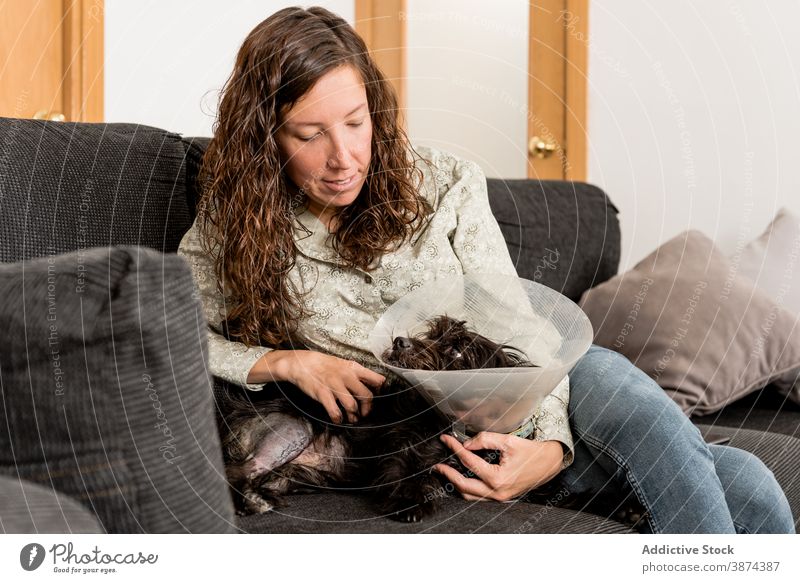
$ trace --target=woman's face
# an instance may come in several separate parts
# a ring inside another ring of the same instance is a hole
[[[350,204],[357,198],[365,181],[371,158],[372,127],[365,88],[358,72],[352,66],[341,66],[324,75],[294,106],[283,118],[281,126],[275,136],[282,154],[285,172],[291,181],[307,195],[309,209],[326,225],[337,210]]]

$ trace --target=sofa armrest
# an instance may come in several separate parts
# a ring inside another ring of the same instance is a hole
[[[0,328],[7,333],[0,336],[0,420],[0,474],[37,483],[48,489],[68,495],[94,511],[106,532],[234,532],[234,513],[224,473],[209,376],[206,366],[206,326],[195,294],[190,271],[182,258],[139,247],[115,247],[95,249],[0,266]]]

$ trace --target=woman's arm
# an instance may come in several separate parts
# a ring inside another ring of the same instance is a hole
[[[552,392],[545,397],[535,416],[535,430],[532,438],[537,441],[555,441],[561,443],[563,447],[561,469],[564,469],[571,465],[574,458],[574,444],[568,420],[568,407],[570,391],[569,379],[566,375]]]
[[[242,343],[231,341],[210,329],[208,335],[210,372],[214,375],[252,390],[261,390],[266,382],[288,381],[322,404],[333,421],[340,422],[344,419],[339,404],[347,414],[350,421],[355,422],[359,413],[365,416],[370,410],[372,393],[370,389],[379,387],[385,380],[383,376],[355,362],[308,350],[278,350],[261,346],[248,347]],[[190,264],[205,319],[210,326],[219,329],[225,310],[224,299],[219,291],[212,259],[202,248],[194,225],[181,241],[179,252]]]
[[[212,258],[202,249],[196,221],[182,239],[177,252],[186,259],[192,271],[197,296],[201,304],[205,321],[208,325],[207,335],[209,351],[209,367],[211,374],[251,390],[261,390],[263,383],[268,380],[249,382],[248,376],[253,367],[271,348],[260,346],[247,346],[242,343],[231,341],[215,331],[221,329],[221,324],[225,310],[225,301],[217,286],[217,279]]]

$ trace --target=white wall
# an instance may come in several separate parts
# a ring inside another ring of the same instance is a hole
[[[490,176],[525,177],[526,106],[527,78],[527,1],[505,0],[503,10],[481,0],[408,0],[408,119],[410,136],[414,141],[453,151],[480,162]],[[106,0],[105,89],[106,121],[136,122],[160,127],[188,135],[211,135],[218,93],[231,70],[236,52],[248,32],[261,20],[283,7],[296,3],[276,0],[141,0]],[[353,0],[316,1],[354,23],[355,13]]]
[[[723,251],[731,254],[761,232],[782,204],[800,214],[800,76],[800,37],[795,33],[800,19],[800,3],[790,0],[764,2],[719,0],[660,2],[656,1],[591,0],[590,5],[589,120],[589,180],[606,189],[619,208],[623,235],[623,268],[631,266],[666,240],[687,228],[697,228],[716,240]]]
[[[592,0],[590,4],[589,99],[589,180],[606,189],[620,209],[623,234],[623,268],[629,267],[663,242],[686,228],[700,228],[730,254],[759,233],[783,204],[800,214],[800,175],[795,170],[800,158],[800,37],[794,33],[800,17],[800,4],[791,0],[765,2],[721,0],[659,2],[655,1]],[[504,0],[502,5],[475,0],[408,0],[408,121],[412,140],[448,149],[479,161],[490,176],[525,176],[525,117],[527,66],[527,3],[521,0]],[[210,135],[219,90],[231,70],[235,53],[247,33],[262,19],[290,2],[255,0],[193,0],[147,1],[106,0],[105,104],[107,121],[132,121],[162,127],[188,135]],[[353,0],[329,0],[319,2],[354,22]]]
[[[247,34],[260,22],[279,9],[300,3],[271,0],[105,0],[105,120],[111,122],[135,122],[163,128],[190,136],[210,136],[220,90],[232,70],[236,53]],[[352,0],[318,0],[313,4],[323,6],[337,13],[350,23],[354,23],[354,5]]]
[[[407,0],[407,84],[408,130],[413,141],[453,152],[478,162],[489,176],[520,178],[526,176],[528,45],[528,2],[524,0],[503,0],[502,4],[478,0]]]

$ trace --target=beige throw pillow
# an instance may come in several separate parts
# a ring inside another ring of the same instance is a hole
[[[762,234],[743,248],[740,253],[734,253],[730,259],[738,274],[746,276],[755,282],[757,286],[782,307],[795,314],[800,316],[800,218],[785,208],[781,208]]]
[[[795,325],[800,327],[800,218],[785,208],[781,208],[774,219],[761,236],[751,242],[739,252],[733,254],[730,258],[733,267],[737,269],[737,273],[753,280],[758,287],[777,304],[795,316]],[[783,394],[795,402],[800,404],[800,368],[790,371],[774,382],[777,389]]]
[[[703,415],[716,411],[733,401],[800,367],[800,329],[794,325],[794,318],[777,305],[746,278],[737,276],[726,259],[706,236],[696,231],[687,231],[664,244],[628,272],[617,276],[585,293],[580,303],[595,328],[595,343],[622,353],[658,383],[688,414]]]

